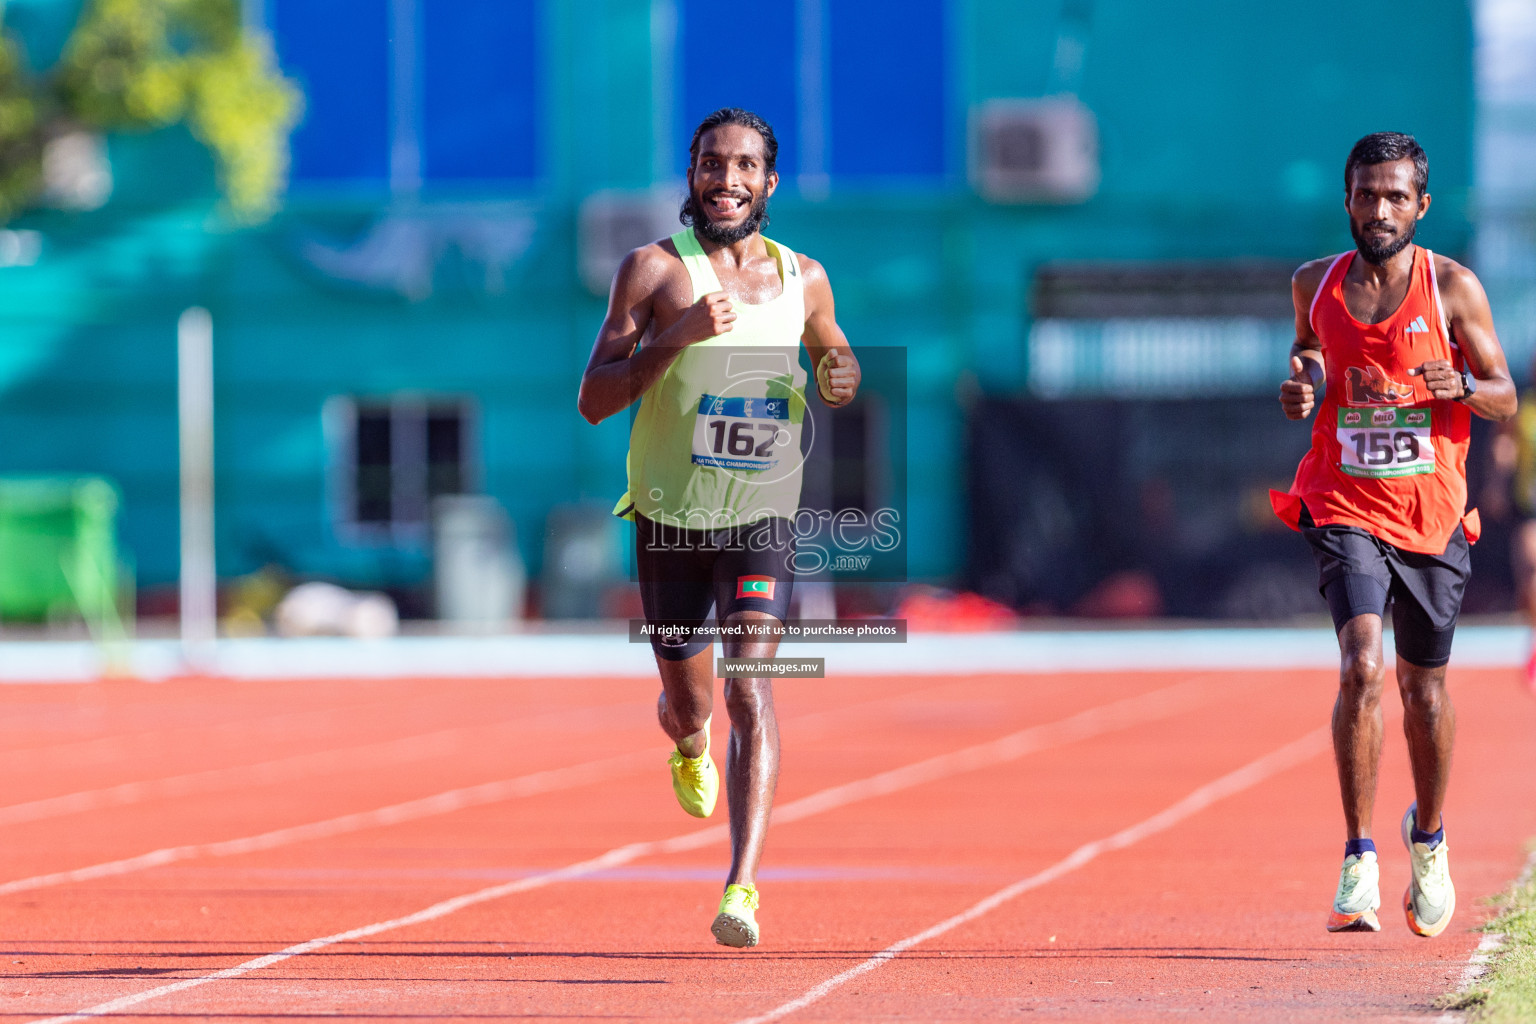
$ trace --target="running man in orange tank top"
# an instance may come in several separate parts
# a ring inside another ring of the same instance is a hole
[[[1331,724],[1346,827],[1345,859],[1327,927],[1330,931],[1379,930],[1379,875],[1371,821],[1382,740],[1382,619],[1388,599],[1392,602],[1399,689],[1416,796],[1400,823],[1411,871],[1403,907],[1411,931],[1426,937],[1443,932],[1456,907],[1442,816],[1455,728],[1454,711],[1446,690],[1446,668],[1469,567],[1469,544],[1478,539],[1478,513],[1467,509],[1466,462],[1472,414],[1500,422],[1514,416],[1517,400],[1484,291],[1471,271],[1412,243],[1417,223],[1430,210],[1427,157],[1412,136],[1378,132],[1357,141],[1345,164],[1346,206],[1357,250],[1304,264],[1292,278],[1297,337],[1279,398],[1287,418],[1301,421],[1317,410],[1312,444],[1288,493],[1271,492],[1276,514],[1308,539],[1319,567],[1320,589],[1332,613],[1341,651],[1340,688]]]

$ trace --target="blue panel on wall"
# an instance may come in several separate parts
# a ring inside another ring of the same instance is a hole
[[[945,132],[947,35],[943,0],[842,0],[828,4],[829,171],[835,176],[939,176],[945,172]]]
[[[305,115],[293,137],[293,177],[299,181],[347,181],[382,182],[388,178],[389,145],[388,0],[329,0],[321,5],[308,0],[269,0],[270,23],[282,69],[301,84],[305,94]]]
[[[429,180],[496,180],[537,178],[541,169],[538,148],[541,59],[539,4],[536,0],[503,0],[490,4],[466,4],[458,0],[421,0],[421,66],[422,98],[421,136],[424,177]]]
[[[777,169],[783,177],[797,172],[798,99],[797,95],[796,5],[792,3],[757,4],[747,8],[726,8],[696,0],[682,0],[676,63],[682,84],[675,165],[680,171],[688,165],[687,149],[694,129],[705,116],[720,107],[733,106],[752,110],[769,122],[779,143]]]

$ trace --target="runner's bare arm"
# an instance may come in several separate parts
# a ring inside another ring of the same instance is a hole
[[[806,324],[802,340],[815,367],[818,392],[824,403],[835,408],[846,405],[854,399],[861,381],[861,369],[842,330],[836,323],[833,293],[825,269],[816,261],[801,255],[800,260],[804,281]]]
[[[1281,384],[1279,399],[1286,417],[1293,420],[1305,419],[1312,411],[1325,382],[1325,371],[1320,343],[1310,323],[1310,312],[1313,300],[1325,276],[1331,260],[1323,259],[1304,264],[1293,274],[1292,285],[1296,340],[1291,349],[1289,365],[1291,376]]]
[[[622,262],[613,282],[607,314],[596,339],[579,389],[578,408],[583,417],[594,424],[628,407],[657,381],[686,346],[729,331],[736,316],[724,292],[709,293],[684,310],[674,322],[640,346],[648,330],[655,326],[657,300],[663,296],[670,275],[681,267],[658,243],[632,251]]]
[[[1448,258],[1436,256],[1436,272],[1445,313],[1453,339],[1459,346],[1469,372],[1476,381],[1476,390],[1463,403],[1480,417],[1504,422],[1514,416],[1518,405],[1518,396],[1496,333],[1487,297],[1480,283],[1471,271]],[[1422,375],[1432,395],[1438,399],[1461,400],[1466,394],[1461,375],[1448,360],[1432,360],[1411,371]]]

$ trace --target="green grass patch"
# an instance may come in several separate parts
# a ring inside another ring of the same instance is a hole
[[[1521,879],[1499,900],[1500,912],[1484,926],[1483,931],[1504,936],[1504,944],[1494,954],[1488,971],[1467,990],[1446,996],[1440,1004],[1444,1009],[1465,1011],[1471,1024],[1528,1024],[1536,1019],[1536,873],[1527,870]]]

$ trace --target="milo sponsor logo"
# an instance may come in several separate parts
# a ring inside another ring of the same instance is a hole
[[[1390,407],[1370,409],[1338,409],[1338,424],[1341,429],[1367,427],[1382,429],[1400,428],[1421,432],[1430,428],[1433,422],[1432,410],[1419,407]]]

